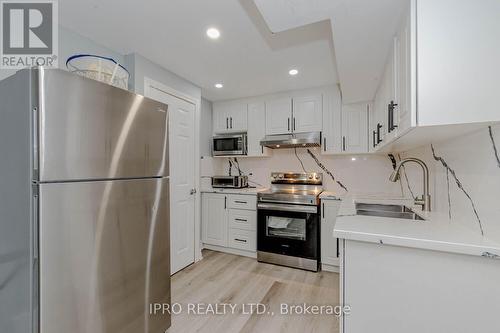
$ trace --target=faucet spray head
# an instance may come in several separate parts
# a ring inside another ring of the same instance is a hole
[[[389,178],[389,180],[393,182],[397,182],[399,179],[400,178],[399,169],[397,169],[393,171]]]

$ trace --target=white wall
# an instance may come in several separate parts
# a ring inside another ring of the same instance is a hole
[[[129,82],[129,89],[139,94],[144,94],[144,78],[147,77],[163,84],[173,89],[189,96],[199,101],[201,100],[201,88],[195,85],[189,81],[168,70],[140,55],[136,53],[133,53],[125,56],[125,63],[127,68],[130,68],[131,75],[131,79]]]
[[[211,150],[212,128],[212,102],[202,98],[201,101],[200,124],[200,156],[211,156]]]
[[[431,191],[433,207],[433,211],[441,213],[446,219],[451,212],[450,222],[459,224],[467,228],[472,232],[480,234],[480,230],[477,218],[472,208],[471,201],[474,203],[476,210],[483,227],[485,236],[493,240],[500,241],[500,165],[495,155],[488,128],[488,127],[471,134],[444,142],[434,144],[435,153],[437,157],[442,157],[451,169],[455,171],[457,177],[464,189],[471,196],[469,201],[463,190],[459,188],[452,174],[448,172],[449,180],[450,206],[448,202],[448,185],[446,168],[439,162],[434,159],[430,146],[428,146],[405,152],[401,157],[417,157],[423,159],[429,167],[431,174]],[[422,191],[421,171],[415,166],[410,166],[407,170],[410,186],[415,194],[421,195]],[[500,124],[492,127],[492,134],[496,144],[497,150],[500,149]],[[405,192],[409,192],[405,186]]]

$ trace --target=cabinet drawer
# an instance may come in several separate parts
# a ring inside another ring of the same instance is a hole
[[[228,246],[232,248],[256,252],[256,231],[243,230],[239,229],[230,228],[229,231]]]
[[[256,205],[257,199],[255,195],[229,195],[228,198],[228,208],[237,209],[256,210]]]
[[[256,231],[256,223],[257,215],[256,211],[236,209],[229,209],[228,217],[229,223],[229,227],[232,228],[254,231]]]

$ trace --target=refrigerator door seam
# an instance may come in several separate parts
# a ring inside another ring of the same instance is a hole
[[[38,184],[51,184],[70,183],[74,183],[95,182],[116,181],[127,180],[137,180],[158,179],[167,179],[171,177],[169,176],[149,176],[145,177],[138,177],[116,178],[106,178],[88,179],[84,179],[64,180],[60,180],[42,181],[36,183]]]

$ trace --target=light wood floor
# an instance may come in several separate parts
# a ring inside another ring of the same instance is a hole
[[[203,254],[204,259],[175,274],[172,278],[172,303],[180,303],[183,307],[182,314],[172,315],[172,326],[167,332],[171,333],[178,332],[186,333],[193,332],[227,333],[248,332],[270,333],[277,332],[338,332],[338,318],[333,315],[280,315],[280,303],[295,304],[335,305],[339,304],[338,274],[326,272],[316,273],[268,264],[259,263],[254,259],[205,250]],[[224,303],[237,304],[237,314],[214,315],[188,314],[187,307],[189,303],[219,304]],[[265,304],[269,313],[274,312],[274,315],[242,314],[242,303],[260,303]]]

